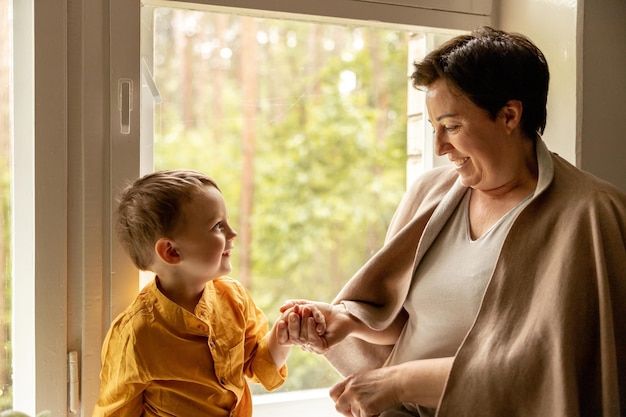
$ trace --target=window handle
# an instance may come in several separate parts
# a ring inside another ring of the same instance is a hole
[[[161,103],[162,99],[159,91],[153,76],[145,60],[142,57],[142,61],[141,71],[144,79],[150,91],[155,103]]]
[[[118,108],[120,112],[120,132],[123,134],[130,134],[130,114],[133,109],[133,80],[126,78],[118,79]]]
[[[69,398],[69,411],[74,414],[78,413],[79,409],[79,384],[78,361],[78,356],[77,351],[72,351],[68,353],[68,366]]]

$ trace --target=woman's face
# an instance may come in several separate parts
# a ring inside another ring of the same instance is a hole
[[[513,171],[515,165],[510,163],[511,154],[516,147],[508,140],[510,131],[506,123],[506,118],[501,114],[493,121],[487,111],[475,105],[465,96],[450,88],[443,78],[429,86],[426,96],[426,103],[430,122],[434,130],[436,155],[445,156],[455,165],[463,185],[485,191],[494,190],[512,180],[515,175]]]

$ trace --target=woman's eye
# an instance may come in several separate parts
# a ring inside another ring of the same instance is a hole
[[[461,126],[457,125],[453,125],[451,126],[442,126],[440,127],[448,133],[456,132],[455,131]],[[437,128],[436,130],[433,126],[432,131],[433,132],[431,133],[436,134]]]

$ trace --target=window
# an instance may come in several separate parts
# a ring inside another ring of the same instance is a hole
[[[235,242],[233,277],[240,279],[273,322],[283,301],[289,298],[308,298],[330,301],[343,284],[382,243],[389,219],[403,193],[406,179],[406,125],[408,32],[200,11],[144,6],[142,28],[151,28],[149,48],[144,55],[145,100],[154,104],[153,145],[142,148],[142,154],[153,160],[154,169],[182,167],[198,169],[215,178],[224,193],[233,225],[240,232]],[[289,360],[290,376],[281,391],[328,387],[339,379],[323,358],[294,349]],[[142,134],[151,128],[142,126]]]

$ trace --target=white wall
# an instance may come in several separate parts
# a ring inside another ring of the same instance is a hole
[[[542,0],[527,1],[511,0],[501,0],[494,7],[494,26],[504,30],[519,32],[529,37],[544,53],[548,62],[551,76],[548,103],[548,119],[544,139],[550,149],[558,153],[572,163],[576,164],[576,139],[577,125],[576,121],[577,105],[577,45],[576,41],[577,19],[576,1]]]
[[[550,91],[548,101],[548,122],[544,137],[549,147],[579,167],[613,183],[626,192],[626,118],[624,114],[626,107],[626,1],[618,0],[585,1],[581,0],[500,0],[494,4],[494,25],[502,29],[521,32],[529,36],[546,55],[551,73]]]
[[[582,78],[582,104],[579,108],[582,122],[582,134],[579,146],[579,166],[619,186],[622,190],[626,191],[626,1],[622,0],[580,1],[584,4],[583,17],[583,26],[578,33],[581,38]]]

